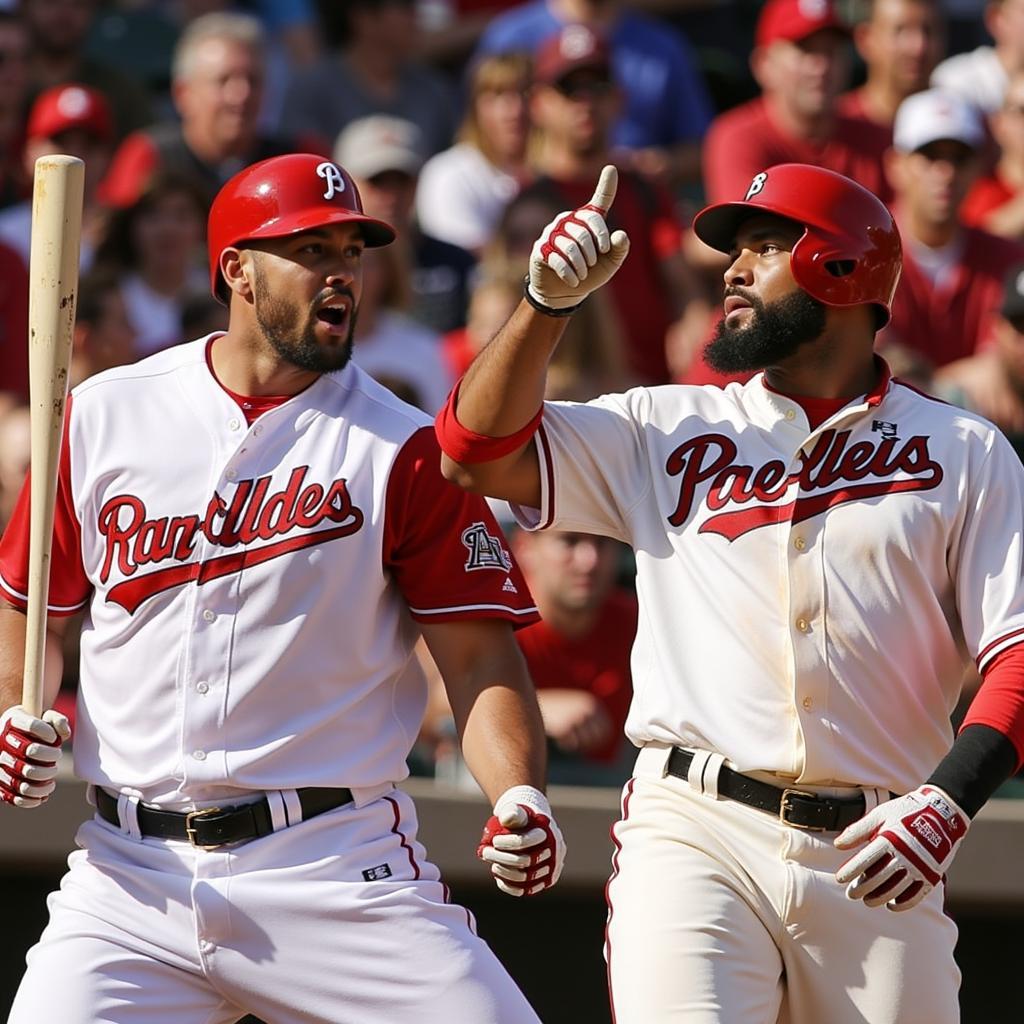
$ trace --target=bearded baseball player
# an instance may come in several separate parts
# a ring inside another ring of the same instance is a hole
[[[808,165],[778,165],[756,175],[744,197],[702,210],[693,226],[701,240],[728,255],[723,318],[707,358],[720,370],[763,370],[746,385],[642,388],[580,404],[542,402],[546,363],[572,310],[613,275],[627,255],[628,239],[605,224],[615,193],[615,168],[605,168],[591,203],[555,218],[532,249],[525,299],[458,386],[437,421],[445,475],[472,490],[506,498],[523,527],[593,532],[633,545],[641,612],[633,657],[634,699],[625,731],[640,750],[615,829],[606,952],[616,1024],[772,1024],[946,1024],[957,1020],[956,926],[943,914],[943,877],[977,810],[1020,762],[1024,746],[1024,595],[1021,590],[1024,472],[1007,442],[991,424],[898,383],[872,351],[875,332],[886,322],[901,266],[900,238],[890,213],[874,195],[840,175]],[[954,743],[949,720],[961,687],[964,650],[976,660],[984,682]]]
[[[90,379],[73,391],[60,466],[48,628],[47,697],[51,704],[60,679],[59,643],[68,614],[84,608],[75,768],[90,785],[96,816],[85,824],[14,1004],[12,1023],[227,1024],[250,1012],[273,1023],[382,1024],[461,1021],[530,1024],[538,1018],[445,887],[417,841],[416,808],[396,785],[425,710],[426,685],[411,651],[422,634],[445,680],[469,765],[495,806],[478,849],[504,891],[518,895],[542,891],[558,879],[565,848],[542,791],[544,728],[511,630],[536,618],[530,595],[484,502],[444,482],[431,419],[395,398],[350,362],[365,248],[393,241],[392,227],[365,215],[350,175],[322,157],[294,153],[248,167],[223,186],[208,215],[211,286],[230,311],[229,329]],[[50,794],[68,721],[50,709],[36,719],[19,706],[28,513],[26,489],[0,548],[0,585],[11,606],[1,613],[0,797],[14,809],[38,807]]]

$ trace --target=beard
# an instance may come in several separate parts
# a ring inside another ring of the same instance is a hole
[[[330,294],[345,294],[353,303],[346,337],[336,346],[327,347],[318,342],[316,332],[317,319],[315,310],[328,295],[319,295],[304,316],[299,304],[271,294],[262,267],[256,262],[254,283],[255,317],[265,339],[281,359],[300,369],[320,373],[329,373],[342,369],[351,360],[356,322],[356,313],[353,294],[346,289],[333,289]]]
[[[714,337],[704,351],[704,359],[713,370],[722,373],[757,371],[775,365],[791,356],[803,345],[818,338],[826,326],[827,307],[801,289],[769,305],[756,297],[736,288],[728,290],[727,295],[739,295],[751,304],[753,314],[746,326],[730,327],[724,318],[718,322]]]

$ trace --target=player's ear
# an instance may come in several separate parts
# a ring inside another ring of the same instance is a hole
[[[253,274],[252,255],[250,251],[228,246],[222,252],[219,259],[219,269],[224,280],[230,290],[248,299],[252,297],[253,292],[252,283]]]

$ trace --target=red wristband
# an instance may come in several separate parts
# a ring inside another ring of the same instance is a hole
[[[435,433],[442,451],[456,462],[467,464],[493,461],[513,452],[527,443],[539,427],[543,417],[543,403],[535,416],[519,430],[508,436],[494,437],[473,432],[464,427],[456,417],[455,408],[461,383],[461,378],[452,389],[445,404],[435,419]]]

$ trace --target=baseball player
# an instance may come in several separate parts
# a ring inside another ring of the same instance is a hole
[[[629,240],[604,222],[615,193],[615,169],[605,168],[591,203],[551,222],[532,251],[525,300],[469,370],[437,420],[445,475],[467,487],[509,500],[521,525],[605,534],[634,546],[640,613],[632,666],[635,694],[625,731],[640,750],[615,829],[606,952],[616,1024],[680,1021],[755,1024],[943,1024],[957,1020],[956,926],[943,913],[943,877],[977,810],[1020,762],[1024,744],[1024,595],[1022,589],[1024,472],[1005,439],[987,422],[896,382],[873,352],[874,332],[886,322],[901,263],[899,234],[885,205],[859,185],[828,170],[790,163],[758,173],[740,200],[708,207],[694,221],[698,237],[729,256],[722,322],[708,356],[721,371],[764,370],[745,385],[640,388],[581,404],[542,402],[545,366],[569,314],[622,265]],[[959,694],[964,650],[976,659],[984,682],[954,743],[949,717]]]
[[[423,854],[413,804],[396,786],[425,711],[426,685],[411,651],[422,633],[446,683],[468,763],[496,807],[478,849],[504,891],[519,895],[542,891],[558,878],[565,848],[542,791],[544,729],[511,629],[536,618],[530,595],[485,504],[444,482],[430,418],[398,400],[349,361],[361,290],[363,248],[392,242],[391,226],[366,216],[349,174],[323,157],[295,153],[252,165],[224,184],[208,215],[213,294],[229,305],[229,329],[84,381],[73,393],[60,466],[48,628],[47,699],[52,703],[60,675],[59,642],[68,613],[85,608],[74,765],[90,786],[96,817],[85,824],[14,1004],[12,1023],[218,1024],[252,1013],[275,1024],[316,1021],[349,1024],[467,1021],[524,1024],[538,1019]],[[36,719],[18,705],[29,512],[25,491],[0,547],[0,585],[11,606],[1,612],[0,798],[17,809],[39,806],[50,794],[67,721],[51,709]]]

